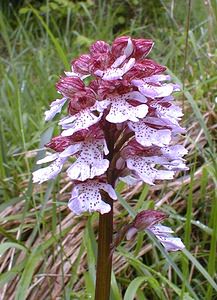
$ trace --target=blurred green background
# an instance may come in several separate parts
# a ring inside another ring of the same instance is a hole
[[[68,211],[66,204],[70,194],[70,183],[61,175],[55,182],[45,183],[41,186],[33,186],[31,176],[36,160],[44,155],[43,145],[55,134],[59,132],[56,120],[48,123],[44,122],[44,112],[48,107],[50,102],[58,96],[55,90],[55,83],[63,72],[70,69],[70,61],[82,53],[86,52],[93,41],[101,39],[111,43],[115,37],[122,35],[153,39],[156,45],[149,56],[167,67],[174,81],[182,84],[183,88],[176,100],[183,108],[185,116],[182,123],[187,129],[186,137],[181,137],[189,152],[186,158],[190,170],[186,173],[180,173],[173,182],[158,185],[151,187],[139,185],[133,188],[128,188],[122,184],[118,185],[119,202],[115,204],[115,231],[142,209],[157,208],[170,213],[170,217],[167,222],[185,242],[186,248],[182,253],[172,253],[168,255],[161,247],[141,232],[133,242],[122,241],[114,256],[112,283],[112,300],[151,299],[217,299],[217,266],[216,253],[217,231],[217,200],[216,193],[217,181],[216,150],[217,56],[217,1],[188,0],[184,1],[173,0],[73,1],[66,0],[44,1],[11,1],[1,0],[0,5],[0,68],[1,92],[0,159],[0,294],[3,299],[93,299],[94,291],[96,248],[97,214],[91,216],[75,217]]]

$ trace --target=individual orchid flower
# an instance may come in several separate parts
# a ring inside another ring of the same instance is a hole
[[[126,236],[127,240],[128,240],[132,239],[135,234],[139,231],[144,230],[149,233],[150,233],[156,237],[164,247],[167,251],[174,251],[183,250],[185,247],[180,238],[175,237],[171,234],[175,232],[171,228],[162,225],[159,223],[167,217],[165,213],[159,211],[153,210],[145,210],[147,211],[142,211],[138,213],[133,222],[129,225],[128,226],[128,231],[126,232]]]
[[[62,136],[70,136],[75,133],[83,129],[86,129],[93,125],[97,123],[101,120],[103,114],[97,112],[97,108],[95,105],[92,107],[84,109],[77,113],[71,116],[68,116],[59,121],[59,125],[61,125],[63,130],[62,132]]]
[[[109,166],[109,161],[104,158],[104,153],[106,156],[109,152],[106,143],[105,139],[101,130],[95,126],[93,126],[88,130],[83,130],[69,137],[57,137],[52,140],[46,146],[59,152],[48,156],[43,159],[38,161],[37,164],[47,163],[53,161],[53,163],[47,167],[38,170],[33,173],[33,181],[41,183],[47,180],[54,178],[58,175],[67,159],[72,156],[77,157],[77,160],[74,161],[67,170],[67,173],[70,178],[76,180],[84,181],[87,179],[95,177],[105,173]]]
[[[106,199],[102,200],[102,196],[100,192],[102,190],[106,192],[109,196],[111,199],[116,200],[117,198],[115,191],[111,185],[100,181],[97,179],[93,179],[95,180],[88,180],[83,183],[79,183],[79,182],[75,185],[72,191],[68,206],[75,214],[80,215],[81,213],[98,211],[102,214],[108,213],[111,209],[110,204],[106,203]]]
[[[126,58],[134,56],[137,60],[143,58],[147,56],[151,50],[154,44],[152,40],[144,39],[134,39],[128,36],[123,36],[115,39],[112,45],[112,49],[111,49],[113,56],[117,58],[117,59],[124,56]]]
[[[100,140],[98,141],[92,141],[84,142],[80,144],[80,150],[79,155],[77,159],[67,170],[67,174],[71,179],[76,180],[84,181],[89,178],[93,178],[97,176],[101,175],[105,173],[109,166],[109,162],[108,160],[103,158],[104,154],[108,154],[107,149],[103,151],[104,145],[104,140]],[[68,154],[65,150],[66,153],[62,153],[62,156]]]
[[[141,120],[138,122],[128,122],[128,125],[130,129],[134,131],[137,142],[146,147],[154,145],[162,147],[169,145],[171,140],[171,130],[169,129],[156,129],[146,124],[145,120]]]
[[[111,123],[122,123],[128,120],[133,121],[139,121],[139,119],[143,118],[147,115],[148,111],[148,106],[145,104],[141,104],[140,102],[146,103],[146,98],[138,92],[130,92],[122,95],[117,95],[98,102],[98,109],[100,110],[104,110],[109,107],[109,111],[107,115],[106,116],[106,120],[110,122]],[[133,102],[132,104],[130,103]]]
[[[126,173],[125,167],[128,169],[127,175],[123,177],[124,181],[132,179],[128,174],[130,169],[134,174],[134,179],[140,180],[141,180],[151,185],[153,185],[156,180],[168,180],[173,178],[176,170],[185,170],[187,169],[182,156],[186,154],[186,149],[182,145],[178,145],[169,147],[160,147],[155,146],[145,147],[133,139],[125,146],[121,152],[121,158],[117,162],[117,168],[122,169],[122,174]],[[159,165],[160,166],[167,170],[159,169]],[[157,164],[158,168],[154,168]],[[125,180],[124,177],[128,177]]]

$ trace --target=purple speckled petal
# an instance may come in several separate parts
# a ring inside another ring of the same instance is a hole
[[[145,159],[142,157],[137,156],[133,156],[126,159],[127,165],[128,168],[133,171],[145,182],[151,185],[153,185],[155,180],[159,180],[158,179],[162,180],[173,179],[174,173],[173,171],[167,171],[154,169],[151,165],[147,163]]]
[[[128,124],[129,128],[135,132],[135,137],[137,141],[137,142],[146,147],[148,147],[152,145],[155,145],[161,147],[165,146],[169,144],[171,140],[171,131],[168,129],[158,130],[150,127],[146,125],[144,121],[141,121],[137,122],[128,122]]]
[[[177,120],[180,120],[183,115],[182,110],[181,108],[173,104],[168,107],[165,107],[161,105],[156,101],[156,102],[150,105],[152,107],[156,109],[156,112],[159,117],[163,117],[164,119],[168,119],[170,121],[175,124],[177,124]]]
[[[148,107],[146,104],[142,104],[138,106],[135,107],[131,105],[124,99],[120,97],[119,99],[114,99],[111,101],[111,105],[110,110],[107,116],[106,115],[106,120],[112,123],[122,123],[128,120],[136,122],[140,120],[138,119],[146,116],[148,112]]]
[[[147,97],[152,98],[157,98],[169,96],[173,91],[173,84],[169,83],[170,84],[153,85],[145,82],[142,80],[132,80],[132,84],[138,87],[138,88],[141,93]]]
[[[101,188],[107,192],[108,190],[111,196],[112,195],[115,199],[114,194],[115,192],[112,187],[108,184],[98,183],[100,182],[94,181],[88,181],[83,183],[79,184],[76,185],[72,192],[72,196],[69,202],[68,206],[75,214],[79,215],[83,213],[84,212],[91,212],[89,213],[96,211],[100,212],[101,214],[108,213],[111,209],[110,205],[104,202],[100,193]],[[76,189],[75,193],[74,189]],[[113,190],[111,193],[111,189]]]
[[[64,130],[61,135],[64,136],[70,136],[74,133],[80,130],[85,129],[95,124],[101,119],[102,115],[102,113],[101,113],[97,116],[89,109],[85,109],[74,115],[68,118],[65,118],[58,123],[63,126],[62,127]]]
[[[174,159],[179,159],[181,158],[188,153],[187,149],[182,145],[173,145],[175,146],[163,147],[162,146],[161,151],[163,155],[169,159],[173,160]]]
[[[158,224],[159,225],[154,225],[147,228],[146,230],[150,232],[156,236],[156,237],[161,243],[165,248],[168,251],[174,251],[183,250],[185,247],[180,238],[174,237],[170,234],[174,231],[170,228],[169,227]]]
[[[101,141],[93,142],[83,142],[81,148],[79,156],[77,160],[67,169],[67,173],[70,178],[76,180],[84,181],[87,179],[96,177],[105,173],[109,166],[109,162],[108,160],[103,158],[104,142],[104,140]]]

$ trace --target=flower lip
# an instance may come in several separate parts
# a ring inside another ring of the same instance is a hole
[[[70,178],[74,180],[76,179],[77,180],[84,181],[90,178],[101,175],[105,173],[109,166],[109,162],[106,158],[105,160],[104,157],[105,150],[107,154],[107,146],[105,149],[105,144],[104,140],[99,140],[97,141],[93,140],[89,142],[83,142],[81,145],[79,155],[76,161],[67,169],[67,173]]]
[[[108,213],[111,209],[110,205],[108,203],[104,202],[103,196],[100,191],[102,190],[106,192],[110,197],[111,199],[116,200],[117,198],[116,194],[112,186],[97,179],[92,179],[94,180],[88,180],[82,183],[76,182],[76,184],[72,191],[71,198],[70,198],[68,206],[70,210],[72,210],[75,214],[79,215],[83,213],[84,212],[91,212],[89,213],[96,211],[100,212],[102,214]]]
[[[182,242],[180,238],[174,237],[171,234],[175,232],[172,229],[166,226],[164,226],[160,224],[154,224],[156,225],[149,226],[146,230],[154,235],[164,247],[167,251],[173,251],[171,252],[182,250],[186,247],[185,246]]]

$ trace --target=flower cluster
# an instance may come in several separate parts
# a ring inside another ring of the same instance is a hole
[[[117,199],[114,189],[115,185],[120,178],[129,184],[141,181],[152,185],[158,180],[172,179],[176,171],[186,169],[183,157],[187,151],[182,145],[174,145],[173,138],[185,130],[178,123],[182,116],[181,109],[174,104],[173,92],[179,91],[179,86],[170,82],[170,76],[164,74],[165,68],[147,57],[153,46],[153,41],[146,39],[134,39],[126,36],[122,36],[115,39],[111,46],[103,41],[98,41],[91,45],[89,53],[82,55],[71,62],[71,71],[66,73],[56,84],[56,89],[63,97],[50,103],[50,109],[45,112],[45,121],[53,119],[56,114],[60,113],[63,107],[67,105],[68,114],[58,122],[62,129],[60,135],[53,138],[46,146],[52,150],[51,154],[38,162],[38,164],[51,162],[48,166],[33,172],[33,181],[40,183],[56,177],[63,168],[64,164],[68,166],[66,172],[73,182],[73,187],[68,207],[76,214],[97,211],[102,214],[110,212],[110,205],[106,199]]]

